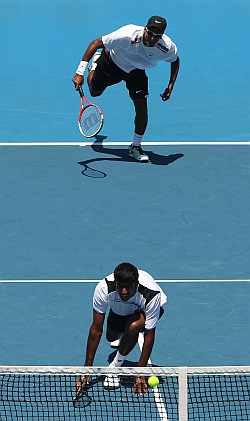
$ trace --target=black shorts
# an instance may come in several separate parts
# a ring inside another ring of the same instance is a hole
[[[122,81],[126,81],[126,86],[132,99],[145,98],[148,94],[148,79],[146,74],[144,70],[136,69],[128,73],[125,72],[116,65],[111,59],[108,53],[104,49],[101,55],[97,61],[97,66],[94,72],[92,82],[92,86],[95,91],[102,93],[106,87],[117,84]]]
[[[128,322],[131,317],[131,315],[125,316],[118,315],[111,310],[110,311],[107,320],[107,336],[109,336],[109,332],[116,333],[117,333],[117,337],[118,336],[124,332],[126,328]],[[160,306],[160,310],[159,319],[160,319],[164,313],[164,309]]]

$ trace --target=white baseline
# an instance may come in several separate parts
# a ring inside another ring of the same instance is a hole
[[[98,283],[102,279],[0,279],[0,284],[3,283],[84,283]],[[239,282],[245,283],[249,283],[250,279],[193,279],[158,279],[160,280],[154,279],[158,283],[235,283]]]
[[[68,147],[83,147],[96,145],[109,146],[127,146],[131,144],[131,141],[122,142],[118,141],[108,142],[101,142],[95,141],[91,142],[87,141],[77,142],[70,141],[60,142],[47,142],[0,142],[0,147],[51,147],[49,146],[57,147],[61,146]],[[159,142],[155,141],[146,141],[141,143],[144,146],[186,146],[250,146],[250,141],[185,141],[163,141]]]

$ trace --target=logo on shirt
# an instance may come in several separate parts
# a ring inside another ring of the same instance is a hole
[[[169,51],[169,49],[163,45],[159,43],[157,43],[156,45],[156,49],[157,48],[166,53],[170,52]]]
[[[136,36],[133,41],[132,39],[131,42],[132,45],[135,44],[141,43],[142,39],[142,36],[140,35],[136,35]]]

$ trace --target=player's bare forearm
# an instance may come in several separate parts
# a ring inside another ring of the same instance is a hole
[[[88,336],[86,353],[85,364],[87,366],[92,366],[99,343],[102,335],[102,330],[98,329],[93,325],[92,325],[89,331],[89,335]]]
[[[142,349],[140,358],[138,362],[138,366],[143,367],[147,365],[149,359],[153,348],[155,336],[155,329],[150,329],[152,330],[145,330],[144,335],[144,341]],[[133,387],[133,391],[137,394],[143,394],[147,392],[148,387],[144,376],[139,376],[135,378],[135,381]]]
[[[101,38],[99,38],[91,42],[84,53],[82,57],[82,61],[86,61],[88,62],[93,56],[96,51],[101,48],[104,48],[104,46]]]
[[[147,365],[149,359],[153,348],[155,336],[155,329],[150,329],[152,330],[145,330],[144,335],[144,340],[143,347],[141,353],[140,360],[139,358],[138,366],[139,366],[143,367]]]
[[[79,90],[80,86],[84,83],[84,78],[83,76],[86,69],[89,61],[93,56],[98,49],[100,48],[104,48],[104,46],[101,38],[98,38],[90,43],[83,55],[80,63],[78,67],[76,72],[73,77],[72,80],[75,86],[76,90]]]
[[[176,58],[178,59],[171,63],[171,69],[170,78],[168,84],[168,85],[164,91],[161,95],[163,101],[165,101],[169,99],[171,95],[175,82],[177,78],[180,66],[180,62],[179,57]]]
[[[173,87],[178,75],[180,65],[180,61],[178,56],[177,60],[171,63],[171,71],[170,78],[168,86],[172,86],[173,89]]]

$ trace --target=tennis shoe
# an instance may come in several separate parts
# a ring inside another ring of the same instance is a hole
[[[131,144],[129,147],[128,152],[129,150],[129,155],[136,160],[140,162],[149,162],[149,157],[145,153],[140,145],[135,145]]]
[[[91,63],[88,66],[88,71],[90,72],[95,70],[97,66],[97,61],[100,57],[102,52],[100,51],[95,51],[97,52],[93,55]]]
[[[105,388],[114,389],[118,388],[120,385],[120,380],[118,376],[114,375],[109,375],[105,377],[104,382],[103,384]]]

